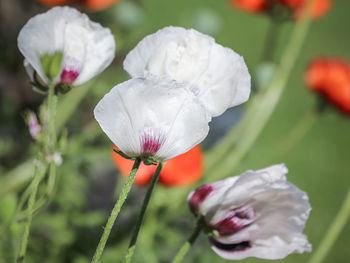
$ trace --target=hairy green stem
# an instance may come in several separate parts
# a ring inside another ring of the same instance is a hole
[[[141,210],[138,216],[136,223],[128,249],[127,253],[124,260],[125,263],[130,263],[136,247],[136,244],[138,236],[148,205],[155,186],[159,178],[160,173],[163,166],[163,163],[159,163],[154,175],[153,176],[151,182],[149,186],[143,202],[142,205]]]
[[[182,262],[184,257],[190,249],[198,237],[202,230],[202,225],[201,223],[203,219],[202,220],[202,217],[198,219],[196,226],[193,232],[189,238],[180,249],[172,261],[172,263],[178,263]]]
[[[324,237],[319,246],[311,258],[309,262],[310,263],[321,263],[325,258],[328,253],[336,241],[350,217],[350,189],[349,189],[341,207]]]
[[[25,255],[26,253],[31,224],[32,220],[33,210],[36,198],[38,188],[40,180],[43,175],[45,171],[44,167],[42,167],[42,162],[38,160],[36,161],[39,162],[35,164],[33,181],[31,189],[31,191],[28,202],[27,213],[26,222],[25,224],[21,242],[19,255],[17,259],[18,263],[24,262]]]
[[[112,210],[105,227],[102,236],[96,249],[95,253],[91,262],[93,263],[97,263],[99,262],[105,247],[107,241],[115,221],[131,189],[133,183],[136,176],[137,171],[141,163],[141,159],[137,158],[135,161],[129,176],[126,183],[125,184],[113,209]]]

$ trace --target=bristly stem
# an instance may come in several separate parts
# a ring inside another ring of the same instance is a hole
[[[184,257],[192,246],[198,237],[202,230],[202,225],[203,217],[201,216],[202,217],[198,218],[196,226],[192,234],[191,235],[178,252],[172,261],[172,263],[180,263],[182,262]]]
[[[45,137],[43,148],[43,152],[39,153],[39,157],[36,161],[34,171],[34,175],[32,183],[30,186],[30,192],[27,209],[27,216],[20,247],[19,255],[16,262],[24,262],[25,255],[27,250],[27,247],[32,219],[36,198],[39,185],[41,180],[44,175],[46,170],[46,166],[45,162],[50,162],[48,163],[54,162],[53,158],[53,154],[55,150],[56,144],[56,138],[55,121],[56,117],[57,97],[54,92],[55,90],[55,85],[51,83],[48,88],[48,93],[46,110],[45,114],[47,114],[45,117],[46,132]]]
[[[319,246],[311,258],[309,262],[310,263],[321,263],[325,258],[328,253],[336,241],[350,217],[350,189],[349,189],[341,207],[324,237]]]
[[[136,244],[138,236],[148,205],[155,186],[159,178],[160,173],[163,166],[163,163],[159,163],[154,175],[153,176],[151,182],[149,186],[142,205],[141,210],[138,216],[137,220],[128,249],[127,253],[124,260],[125,263],[130,263],[136,247]]]
[[[24,262],[25,255],[26,253],[29,236],[31,223],[32,222],[33,210],[35,203],[38,188],[40,181],[42,177],[45,172],[42,161],[38,160],[36,160],[34,171],[34,175],[33,180],[31,186],[31,191],[28,202],[27,211],[26,222],[25,224],[21,242],[19,255],[17,259],[18,263]]]
[[[103,232],[102,236],[96,249],[95,253],[91,262],[93,263],[97,263],[99,262],[105,247],[107,241],[115,221],[131,189],[133,183],[136,176],[137,171],[141,163],[141,159],[137,158],[135,161],[129,176],[126,183],[125,184],[113,209],[109,217]]]

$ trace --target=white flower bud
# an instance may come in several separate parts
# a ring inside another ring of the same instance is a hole
[[[193,213],[203,215],[206,226],[216,232],[218,236],[210,237],[212,248],[218,255],[226,259],[239,260],[248,257],[254,257],[266,259],[281,259],[292,253],[311,252],[311,247],[306,236],[302,234],[311,209],[307,194],[286,180],[285,175],[289,170],[282,164],[255,171],[248,171],[240,175],[200,187],[189,195],[188,202]]]

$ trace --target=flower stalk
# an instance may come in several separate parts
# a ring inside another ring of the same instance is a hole
[[[111,231],[115,221],[130,191],[138,169],[141,163],[141,159],[137,158],[135,161],[127,181],[124,186],[114,207],[112,210],[105,227],[102,236],[96,249],[95,253],[91,262],[96,263],[100,262],[105,246]]]
[[[203,218],[204,217],[200,216],[197,221],[196,226],[192,234],[180,249],[172,261],[172,263],[178,263],[182,262],[185,256],[192,246],[197,239],[202,230],[202,224]]]
[[[336,241],[350,217],[350,189],[349,189],[341,207],[339,211],[333,221],[326,234],[321,242],[319,246],[311,258],[309,262],[310,263],[319,263],[323,262],[328,253]]]
[[[17,259],[17,263],[25,262],[24,261],[24,259],[26,254],[28,241],[30,232],[30,228],[32,220],[33,212],[37,193],[39,184],[41,179],[45,172],[45,168],[42,164],[41,160],[39,159],[40,160],[36,160],[34,171],[34,175],[32,183],[30,186],[31,187],[31,191],[28,202],[26,221],[24,228],[24,229],[21,242],[19,255]]]
[[[154,175],[153,176],[142,205],[140,213],[139,213],[135,228],[133,232],[131,240],[128,249],[127,253],[124,260],[125,263],[130,263],[136,247],[136,244],[138,236],[148,205],[155,186],[158,181],[161,170],[163,166],[163,163],[159,163],[156,170]]]
[[[48,92],[45,122],[46,129],[45,130],[45,138],[43,148],[43,152],[39,152],[39,158],[35,162],[34,175],[32,183],[30,186],[28,203],[26,221],[22,238],[19,255],[17,261],[18,263],[23,262],[25,257],[29,236],[31,223],[35,205],[37,193],[40,182],[46,171],[46,163],[48,163],[50,167],[49,172],[49,181],[54,183],[55,169],[56,171],[55,163],[53,158],[53,154],[55,150],[56,144],[56,132],[55,125],[57,102],[57,97],[54,92],[55,90],[55,85],[51,83],[48,88]]]

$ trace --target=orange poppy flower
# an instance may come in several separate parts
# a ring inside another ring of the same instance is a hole
[[[316,19],[326,14],[329,9],[330,9],[332,5],[332,1],[330,0],[314,0],[312,4],[311,11],[312,18]],[[279,0],[281,3],[285,5],[293,11],[295,18],[301,17],[300,16],[304,7],[307,2],[307,0]]]
[[[339,109],[345,113],[350,114],[350,64],[342,59],[328,58],[318,58],[313,61],[308,68],[306,72],[305,79],[307,86],[312,90],[320,94],[333,104]]]
[[[120,1],[121,0],[37,0],[40,2],[47,5],[51,6],[63,4],[69,2],[77,2],[82,3],[87,6],[87,8],[93,11],[100,11],[108,8],[114,4]]]
[[[248,12],[255,13],[268,13],[276,6],[281,6],[286,8],[290,10],[295,19],[298,19],[307,1],[308,0],[230,0],[230,4],[234,7]],[[312,4],[312,18],[316,19],[322,16],[327,13],[327,11],[331,8],[332,4],[332,0],[314,0]]]
[[[189,151],[170,160],[166,162],[160,174],[159,181],[163,184],[169,186],[175,186],[188,185],[193,183],[199,180],[203,175],[203,153],[200,146],[196,146]],[[156,165],[146,165],[142,163],[136,175],[134,183],[142,185],[150,182],[153,175],[156,169]],[[112,158],[115,164],[121,173],[124,177],[128,177],[129,174],[133,165],[133,161],[123,158],[119,154],[115,153],[112,148]],[[118,149],[115,145],[114,149]]]
[[[230,2],[229,2],[233,7],[244,10],[245,11],[253,13],[259,13],[266,12],[268,9],[268,5],[267,0],[230,0]]]

